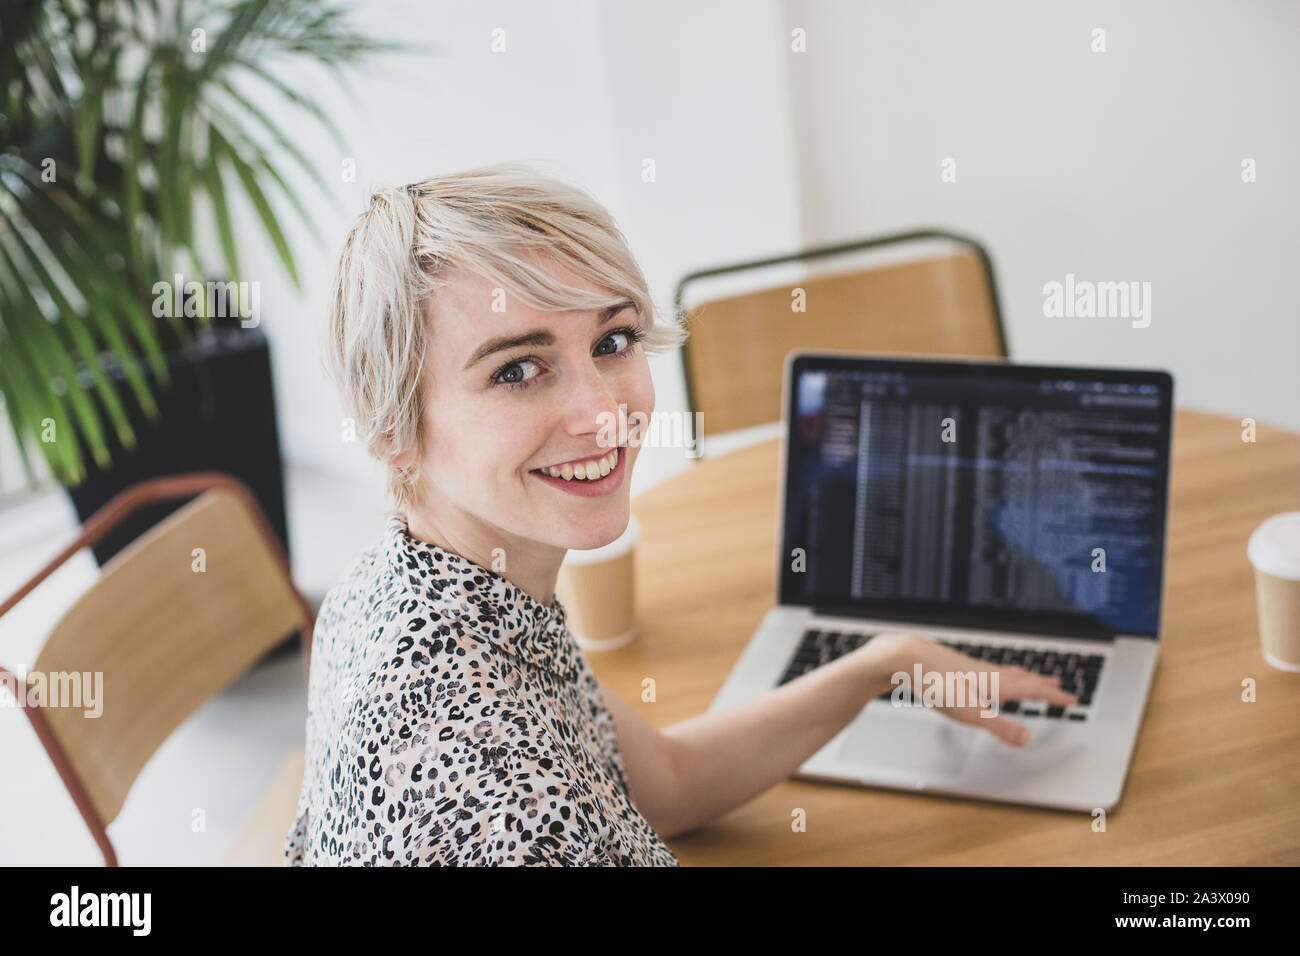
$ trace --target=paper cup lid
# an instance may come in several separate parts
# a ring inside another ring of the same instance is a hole
[[[1251,535],[1247,548],[1247,555],[1252,564],[1260,571],[1280,578],[1300,580],[1300,511],[1279,514],[1266,519]]]
[[[634,513],[630,514],[628,525],[622,534],[612,542],[594,549],[568,551],[563,563],[570,565],[580,565],[600,563],[625,554],[634,547],[640,536],[640,524]]]

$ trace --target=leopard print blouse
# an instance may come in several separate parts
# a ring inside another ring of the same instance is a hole
[[[404,515],[394,514],[380,543],[363,553],[324,599],[315,629],[308,687],[305,775],[294,822],[284,842],[285,865],[678,865],[678,860],[631,802],[612,717],[602,701],[594,674],[568,630],[560,601],[545,606],[500,576],[454,553],[411,537]]]

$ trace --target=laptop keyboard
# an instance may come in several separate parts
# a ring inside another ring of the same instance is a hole
[[[1087,719],[1087,709],[1091,705],[1105,660],[1103,655],[1089,655],[1021,647],[1002,646],[939,638],[929,639],[985,662],[1010,666],[1020,666],[1035,673],[1060,678],[1063,689],[1078,696],[1080,703],[1067,709],[1041,701],[1010,700],[1000,704],[1000,712],[1028,717],[1041,717],[1082,721]],[[810,629],[805,632],[777,686],[783,685],[864,645],[874,634]],[[877,698],[888,702],[894,694],[892,689]]]

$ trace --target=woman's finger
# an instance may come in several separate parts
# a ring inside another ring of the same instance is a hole
[[[1078,696],[1062,689],[1059,678],[1039,674],[1020,665],[992,665],[959,652],[940,646],[942,652],[938,660],[930,662],[932,668],[941,662],[949,670],[965,672],[969,671],[995,673],[999,675],[999,697],[1003,700],[1043,700],[1059,706],[1072,706],[1079,703]]]
[[[1021,747],[1028,743],[1031,735],[1026,726],[1002,716],[991,718],[981,718],[977,725],[991,732],[1005,743],[1011,746]]]
[[[1060,704],[1071,705],[1078,703],[1078,696],[1061,688],[1060,679],[1043,677],[1039,683],[1043,689],[1039,698]]]
[[[1006,686],[1002,688],[1000,696],[1004,699],[1040,699],[1064,706],[1071,706],[1077,704],[1079,700],[1078,696],[1062,688],[1059,679],[1026,672],[1025,675],[1006,675],[1012,679],[1006,680]]]

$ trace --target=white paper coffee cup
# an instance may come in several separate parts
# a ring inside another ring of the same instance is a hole
[[[1300,511],[1279,514],[1265,520],[1254,532],[1248,542],[1247,555],[1254,568],[1261,644],[1264,657],[1270,665],[1283,670],[1300,673]]]
[[[639,632],[635,606],[635,548],[640,536],[640,525],[635,515],[630,515],[626,530],[611,543],[595,549],[569,551],[561,567],[556,587],[557,596],[565,608],[569,628],[579,646],[588,650],[608,650],[623,646],[633,640]]]

